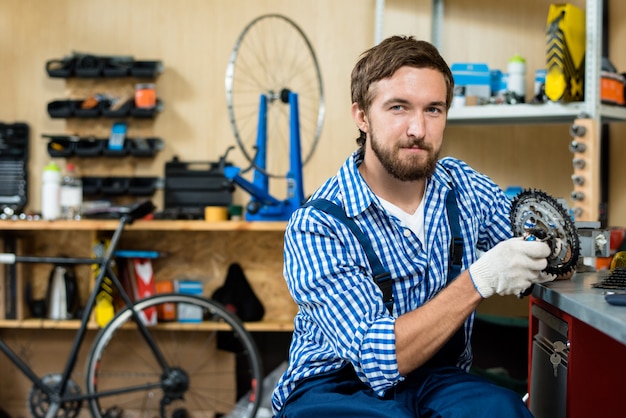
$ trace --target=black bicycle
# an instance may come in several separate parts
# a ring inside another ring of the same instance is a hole
[[[160,294],[133,302],[121,283],[114,268],[115,252],[125,226],[155,210],[151,201],[145,201],[126,207],[119,208],[115,214],[119,221],[104,255],[86,258],[27,256],[12,254],[1,254],[0,261],[5,264],[18,263],[50,263],[58,265],[96,265],[98,273],[88,299],[68,357],[61,372],[40,376],[6,342],[0,339],[0,350],[33,383],[28,402],[32,415],[37,418],[75,418],[86,402],[93,417],[122,418],[138,417],[207,416],[227,413],[236,409],[238,417],[254,417],[261,401],[262,371],[260,357],[254,341],[240,320],[217,302],[206,298],[178,293]],[[87,357],[83,390],[72,378],[99,292],[104,283],[113,286],[124,305],[106,325],[98,331]],[[160,322],[156,325],[146,325],[142,319],[142,312],[150,309],[194,312],[197,320],[193,322]],[[245,394],[236,403],[239,393]]]

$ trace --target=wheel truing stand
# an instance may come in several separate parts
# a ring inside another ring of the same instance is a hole
[[[287,183],[287,196],[283,201],[274,197],[269,193],[269,175],[265,172],[267,156],[267,104],[268,98],[266,94],[260,94],[258,125],[256,145],[257,149],[253,167],[254,173],[252,183],[242,176],[242,168],[228,165],[224,167],[224,174],[227,179],[243,189],[251,195],[251,200],[247,206],[245,219],[251,221],[283,221],[288,220],[290,216],[304,201],[300,135],[298,101],[298,94],[285,89],[280,94],[280,99],[285,103],[289,103],[290,114],[289,121],[289,143],[290,147],[289,158],[289,170],[286,175]]]

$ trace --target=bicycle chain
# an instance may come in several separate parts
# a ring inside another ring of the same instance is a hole
[[[29,405],[32,416],[36,418],[44,418],[48,415],[48,411],[51,407],[51,402],[47,394],[40,388],[34,385],[29,392]],[[79,415],[81,408],[81,401],[74,400],[62,403],[54,416],[57,418],[75,418]],[[42,383],[54,391],[61,385],[62,378],[61,374],[53,373],[42,377]],[[78,395],[81,393],[80,387],[72,379],[68,380],[65,394]]]
[[[548,257],[548,265],[544,271],[549,274],[561,275],[568,273],[573,270],[578,261],[580,249],[579,237],[574,223],[565,209],[558,201],[543,191],[536,189],[526,189],[513,198],[510,216],[510,221],[514,236],[520,236],[526,239],[539,239],[548,243],[551,249],[551,253]]]

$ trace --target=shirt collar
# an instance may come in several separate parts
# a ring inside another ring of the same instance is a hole
[[[348,217],[352,218],[362,213],[371,205],[378,200],[363,178],[358,169],[363,160],[361,152],[357,150],[347,159],[341,167],[337,175],[338,185],[340,193],[343,197],[344,203],[344,209]],[[446,170],[442,168],[442,164],[438,163],[435,172],[431,178],[429,187],[427,188],[426,201],[426,207],[432,198],[436,199],[445,195],[451,189],[449,183],[452,180]]]

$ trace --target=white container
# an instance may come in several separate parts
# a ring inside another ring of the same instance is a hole
[[[42,189],[41,212],[42,218],[46,220],[53,220],[59,218],[60,214],[60,195],[61,173],[61,169],[53,162],[51,162],[44,167],[42,178]]]
[[[515,94],[517,99],[522,102],[525,102],[526,86],[525,77],[526,79],[526,60],[516,53],[508,62],[507,71],[508,75],[507,82],[507,90]]]
[[[184,303],[180,303],[178,306],[177,318],[179,322],[190,323],[201,322],[203,317],[203,311],[196,306]],[[185,294],[202,295],[203,291],[203,286],[201,281],[195,280],[175,280],[174,284],[175,288],[175,292]]]
[[[49,319],[58,320],[63,320],[70,319],[71,316],[68,311],[69,308],[67,299],[68,295],[68,291],[65,276],[67,272],[66,268],[61,266],[55,266],[48,284],[47,299],[48,311],[47,315]]]
[[[69,163],[66,166],[66,171],[61,181],[60,202],[61,214],[61,218],[69,220],[77,220],[81,218],[83,197],[82,190],[82,178],[78,175],[75,164]]]

